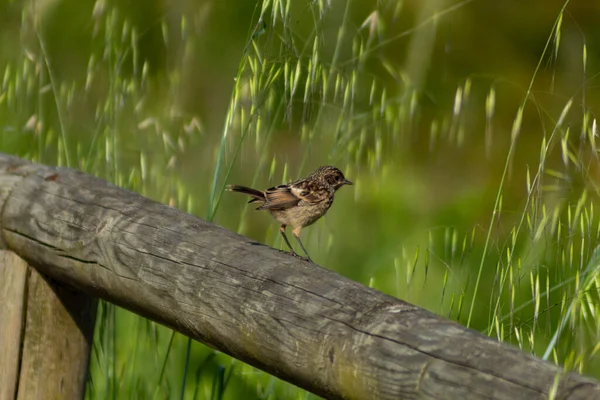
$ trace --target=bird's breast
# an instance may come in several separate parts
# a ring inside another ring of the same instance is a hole
[[[331,201],[324,201],[316,203],[301,202],[296,206],[290,208],[277,210],[270,210],[272,215],[282,224],[294,227],[304,227],[312,224],[324,215],[330,207],[332,203],[332,198]]]

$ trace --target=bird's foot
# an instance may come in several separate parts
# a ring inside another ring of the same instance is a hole
[[[288,254],[294,257],[310,263],[315,264],[310,257],[305,257],[300,255],[296,253],[295,252],[282,250],[280,249],[279,251],[283,253]]]
[[[314,263],[310,257],[304,257],[292,251],[293,252],[289,252],[289,254],[304,261],[309,262],[313,264],[315,264]]]

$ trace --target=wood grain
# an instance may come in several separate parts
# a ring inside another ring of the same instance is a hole
[[[563,374],[561,369],[417,307],[371,289],[327,270],[292,257],[220,227],[74,170],[33,165],[11,157],[0,155],[0,226],[3,245],[27,260],[44,274],[166,325],[182,333],[328,399],[533,399],[545,399],[558,377],[558,398],[581,399],[600,398],[600,387],[596,381],[574,374]],[[2,200],[2,182],[11,188]]]

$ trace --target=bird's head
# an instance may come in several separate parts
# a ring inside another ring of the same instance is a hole
[[[316,178],[320,180],[324,183],[329,187],[335,190],[339,189],[342,185],[352,185],[353,183],[345,178],[342,172],[338,168],[331,166],[322,166],[316,170],[313,174]]]

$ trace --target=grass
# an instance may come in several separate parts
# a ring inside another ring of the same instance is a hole
[[[234,58],[210,49],[210,59],[198,59],[211,11],[192,3],[140,17],[139,11],[103,1],[79,13],[74,25],[86,27],[72,39],[75,55],[62,50],[53,36],[71,28],[61,26],[60,12],[10,4],[3,10],[16,27],[0,34],[5,50],[0,55],[0,149],[42,163],[68,165],[215,222],[278,248],[282,246],[276,224],[260,213],[251,213],[234,197],[222,196],[226,182],[265,187],[303,176],[321,164],[336,164],[356,185],[350,190],[341,190],[328,217],[303,233],[303,240],[318,263],[358,281],[421,306],[560,365],[599,378],[598,279],[599,245],[597,127],[592,90],[598,53],[586,43],[585,29],[568,17],[578,11],[567,0],[537,33],[547,38],[534,63],[512,61],[529,75],[510,79],[503,75],[470,72],[456,79],[451,59],[444,65],[446,22],[467,17],[477,2],[465,1],[436,11],[420,22],[410,18],[423,10],[399,8],[398,2],[300,2],[265,0],[252,10],[244,8],[242,28],[230,27],[240,40],[219,36],[216,26],[210,38],[224,48],[239,44]],[[104,302],[100,305],[87,398],[306,399],[314,396],[160,326]],[[429,44],[430,58],[412,64],[397,54],[411,42],[424,43],[433,30],[439,38]],[[409,71],[436,71],[419,87]],[[577,74],[560,63],[578,54]],[[203,65],[204,76],[194,70]],[[483,62],[474,55],[470,63]]]

